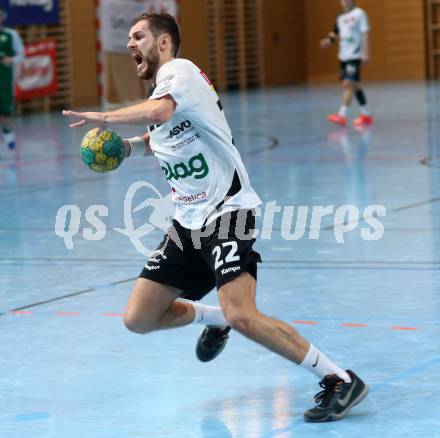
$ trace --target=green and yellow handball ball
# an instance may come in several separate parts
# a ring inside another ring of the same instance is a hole
[[[95,128],[86,133],[82,140],[80,152],[82,160],[93,171],[102,173],[114,170],[121,164],[125,157],[125,151],[123,139],[119,135],[112,131],[108,130],[102,130],[99,128]]]

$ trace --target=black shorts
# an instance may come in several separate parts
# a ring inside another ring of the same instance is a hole
[[[255,226],[255,210],[238,210],[223,215],[202,229],[192,230],[183,227],[175,220],[158,248],[148,260],[139,277],[146,278],[161,284],[174,287],[184,291],[180,297],[196,301],[201,299],[215,287],[219,288],[245,272],[250,273],[256,280],[257,276],[257,263],[262,261],[260,255],[252,249],[255,240],[251,234]]]
[[[349,61],[340,61],[340,77],[341,81],[344,80],[348,80],[354,82],[359,82],[361,78],[361,68],[362,60],[351,60]]]

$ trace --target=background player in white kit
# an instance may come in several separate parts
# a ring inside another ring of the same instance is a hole
[[[204,73],[190,61],[176,58],[180,41],[178,28],[173,18],[166,14],[144,14],[135,19],[129,34],[128,48],[137,65],[138,75],[144,79],[151,79],[155,87],[149,99],[139,104],[104,113],[63,111],[64,115],[81,119],[69,125],[75,128],[89,123],[104,127],[111,123],[147,124],[149,133],[136,140],[128,140],[132,147],[138,140],[143,146],[149,146],[158,159],[171,188],[176,209],[173,224],[156,252],[149,258],[132,291],[125,314],[125,323],[128,329],[137,333],[180,327],[193,323],[205,325],[196,348],[198,358],[203,361],[212,360],[221,352],[227,341],[230,327],[265,347],[312,372],[320,378],[323,389],[315,398],[318,405],[304,413],[306,421],[329,421],[341,418],[367,395],[368,388],[360,378],[350,370],[345,371],[334,364],[320,351],[299,335],[293,327],[263,314],[257,310],[255,301],[258,253],[253,250],[252,230],[255,223],[254,210],[261,202],[251,185],[246,171],[236,148],[218,96]],[[217,287],[221,308],[195,303],[215,287]],[[178,298],[186,298],[194,302],[183,301]]]
[[[359,104],[361,112],[360,116],[353,121],[353,125],[358,126],[367,125],[371,125],[374,121],[367,106],[367,102],[365,94],[360,85],[362,63],[368,63],[370,59],[370,40],[369,36],[370,28],[367,14],[360,8],[355,6],[355,0],[341,0],[341,4],[343,11],[338,17],[333,31],[329,33],[327,37],[320,42],[322,48],[329,48],[339,36],[339,47],[340,77],[344,89],[343,93],[342,104],[338,113],[332,114],[327,117],[330,122],[345,126],[347,122],[348,111],[354,94]]]

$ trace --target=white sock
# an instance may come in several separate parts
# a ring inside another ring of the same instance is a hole
[[[344,105],[343,104],[340,108],[339,113],[339,115],[345,118],[346,116],[347,118],[348,111],[348,107]]]
[[[361,113],[368,116],[370,115],[370,111],[366,105],[362,106],[360,108]]]
[[[310,348],[304,360],[300,365],[315,374],[321,380],[328,375],[334,374],[338,376],[343,379],[346,383],[350,383],[351,379],[347,372],[343,370],[336,365],[323,353],[314,346],[315,345],[310,344]]]
[[[189,302],[194,307],[195,313],[195,317],[192,324],[213,325],[212,326],[226,327],[228,324],[222,312],[221,307],[217,306],[210,306],[195,302]]]

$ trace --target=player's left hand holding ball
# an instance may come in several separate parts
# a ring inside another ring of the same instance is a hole
[[[68,125],[72,128],[76,128],[81,127],[87,124],[93,124],[99,127],[90,130],[84,136],[81,143],[80,153],[82,160],[91,170],[102,173],[114,170],[121,164],[125,157],[125,148],[124,141],[117,133],[105,129],[107,125],[104,120],[103,113],[97,112],[76,112],[69,110],[65,110],[61,113],[67,117],[77,118],[79,120]]]
[[[102,130],[99,128],[94,128],[86,133],[82,140],[80,152],[82,160],[91,170],[102,173],[114,170],[120,166],[126,155],[124,140],[115,132],[108,130]]]

